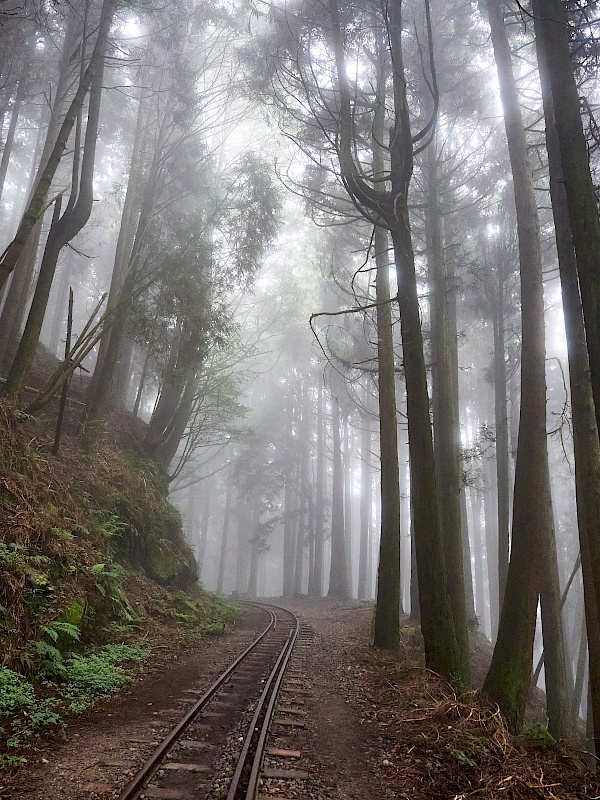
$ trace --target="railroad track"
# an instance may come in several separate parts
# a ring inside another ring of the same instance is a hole
[[[300,624],[295,615],[288,610],[267,604],[252,604],[264,611],[269,620],[263,631],[201,695],[159,745],[143,766],[118,796],[118,800],[130,800],[162,798],[166,800],[199,800],[204,797],[213,800],[254,800],[260,776],[261,763],[284,675],[300,632]]]

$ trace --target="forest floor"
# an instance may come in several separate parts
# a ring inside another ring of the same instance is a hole
[[[406,624],[399,653],[376,652],[368,646],[372,610],[370,605],[309,600],[285,602],[313,632],[312,641],[302,649],[298,667],[304,676],[306,724],[286,734],[285,746],[302,754],[294,766],[314,777],[285,784],[270,778],[262,788],[262,797],[283,800],[410,800],[486,798],[600,798],[600,781],[585,769],[575,746],[550,741],[535,728],[521,741],[510,737],[496,712],[473,693],[458,698],[444,681],[423,669],[418,634]],[[68,800],[118,797],[118,784],[136,772],[153,746],[179,715],[171,705],[187,689],[206,686],[251,636],[250,620],[242,618],[229,635],[207,639],[191,648],[164,636],[163,645],[141,679],[115,698],[69,724],[63,741],[42,743],[27,765],[9,780],[0,774],[0,797],[27,800]]]

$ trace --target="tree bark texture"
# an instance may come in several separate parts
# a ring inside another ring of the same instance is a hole
[[[432,290],[431,329],[433,372],[433,406],[434,448],[439,511],[442,525],[445,556],[446,577],[455,628],[461,650],[468,653],[468,617],[467,613],[465,572],[468,568],[471,605],[473,596],[468,535],[463,540],[461,522],[460,493],[460,433],[458,413],[458,336],[456,329],[455,290],[453,276],[449,273],[444,254],[442,215],[435,137],[427,149],[427,188],[428,200],[425,215],[427,238],[428,267]]]
[[[597,426],[600,430],[600,221],[595,190],[590,171],[587,146],[581,120],[579,96],[569,49],[570,29],[562,2],[558,0],[536,0],[534,5],[536,38],[550,56],[547,61],[547,92],[551,92],[553,100],[553,112],[571,226],[573,243],[575,249],[589,355],[589,362],[595,405]]]
[[[504,24],[500,0],[486,0],[486,4],[500,87],[516,205],[520,264],[522,353],[521,364],[521,400],[514,489],[511,553],[497,638],[490,667],[484,683],[484,692],[499,705],[512,731],[518,731],[522,723],[531,676],[536,617],[548,520],[547,510],[549,503],[547,473],[544,301],[538,217],[524,129],[512,67],[512,58]]]
[[[380,443],[381,492],[381,525],[373,640],[375,646],[390,649],[396,649],[399,645],[401,604],[400,563],[400,503],[394,349],[389,278],[388,239],[387,233],[381,226],[375,229],[377,350],[378,356],[378,388]]]
[[[549,731],[557,740],[569,735],[569,724],[568,703],[570,691],[567,678],[566,663],[566,654],[562,614],[561,593],[557,557],[550,482],[550,475],[548,471],[547,476],[548,485],[547,494],[550,501],[547,511],[548,517],[544,547],[543,574],[540,595],[543,643],[545,656],[545,676],[546,698]]]
[[[568,39],[565,31],[557,32],[562,23],[555,2],[541,4],[534,2],[536,41],[546,121],[546,137],[550,174],[550,187],[555,227],[568,356],[575,463],[575,475],[577,510],[588,637],[591,697],[594,722],[596,754],[600,756],[600,633],[597,600],[600,587],[600,444],[597,425],[597,408],[590,369],[591,365],[590,336],[583,298],[584,290],[579,267],[580,256],[586,257],[590,254],[576,248],[576,232],[582,221],[572,224],[572,208],[579,203],[578,199],[569,200],[569,185],[566,173],[575,166],[573,157],[564,164],[560,130],[555,122],[558,109],[568,98],[561,96],[558,105],[554,101],[556,87],[551,75],[558,67],[571,70],[570,59],[565,59],[565,54],[556,54],[554,48],[562,45],[568,57]],[[572,144],[577,147],[577,138]]]
[[[294,477],[293,476],[293,468],[290,467],[284,478],[284,507],[283,530],[283,597],[293,597],[294,581],[294,539],[293,535],[294,527],[293,523],[295,512],[295,498],[293,490]]]

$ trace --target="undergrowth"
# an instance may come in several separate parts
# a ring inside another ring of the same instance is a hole
[[[47,679],[38,690],[22,675],[6,667],[0,668],[0,728],[5,744],[5,752],[0,753],[0,769],[18,766],[27,762],[25,752],[35,748],[35,741],[42,735],[61,733],[65,725],[65,715],[81,714],[103,699],[118,691],[133,679],[135,668],[144,663],[150,655],[150,647],[120,643],[106,645],[96,653],[85,656],[74,654],[64,659],[60,658],[60,668],[55,671],[53,680]]]

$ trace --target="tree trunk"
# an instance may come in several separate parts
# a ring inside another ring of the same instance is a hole
[[[58,285],[54,293],[54,308],[52,322],[49,334],[48,347],[53,354],[58,356],[60,351],[60,339],[67,313],[68,297],[68,291],[72,281],[72,262],[70,257],[64,260],[59,273]]]
[[[462,557],[465,603],[468,629],[476,630],[478,627],[477,615],[475,609],[475,599],[473,569],[471,547],[469,531],[466,488],[463,484],[460,489],[459,497],[460,501],[461,524]]]
[[[517,216],[521,285],[521,329],[522,333],[521,400],[513,505],[512,546],[498,633],[490,667],[483,686],[487,695],[498,704],[512,732],[521,728],[531,678],[536,616],[541,580],[541,570],[548,523],[547,509],[549,504],[547,474],[544,303],[538,217],[525,135],[512,68],[512,60],[499,0],[486,0],[504,114]]]
[[[548,521],[546,528],[546,540],[544,550],[544,565],[540,596],[542,623],[543,642],[545,657],[545,679],[548,722],[548,730],[557,739],[566,737],[570,734],[568,708],[569,688],[567,679],[565,642],[563,628],[561,594],[557,558],[549,471],[547,477],[548,484],[547,495],[550,501],[547,511]]]
[[[255,497],[253,501],[253,506],[250,530],[251,530],[251,537],[249,541],[250,549],[250,556],[249,573],[247,593],[250,598],[256,598],[258,593],[258,572],[260,557],[260,534],[259,529],[260,515],[259,504]]]
[[[37,256],[38,235],[32,235],[18,261],[7,289],[6,300],[0,320],[0,361],[2,374],[6,375],[11,367],[22,332],[23,320],[29,300]],[[41,222],[39,227],[41,232]],[[35,234],[39,233],[36,229]]]
[[[124,340],[121,350],[118,364],[115,372],[111,402],[111,407],[115,409],[122,409],[126,407],[129,393],[133,376],[133,362],[135,343],[131,337],[127,336]]]
[[[401,603],[400,589],[400,503],[394,349],[389,280],[388,235],[383,228],[377,227],[375,231],[377,348],[380,458],[381,480],[381,522],[373,642],[374,646],[390,649],[396,649],[399,643]]]
[[[315,507],[315,536],[314,555],[313,582],[309,589],[309,596],[321,597],[323,593],[323,569],[324,533],[325,497],[326,482],[324,445],[323,384],[321,379],[318,386],[317,409],[317,441],[316,445],[317,451],[316,480]]]
[[[333,474],[331,528],[331,557],[328,596],[346,601],[349,597],[346,564],[344,521],[343,481],[343,468],[342,461],[339,406],[337,398],[333,396],[332,403]]]
[[[581,161],[580,151],[583,140],[577,95],[569,54],[566,22],[559,3],[549,0],[542,5],[534,2],[536,40],[546,120],[546,137],[550,170],[550,186],[555,225],[568,353],[575,464],[576,496],[588,638],[590,683],[596,746],[596,755],[600,757],[600,636],[598,602],[600,587],[600,448],[597,423],[600,394],[596,393],[593,364],[594,352],[599,343],[590,341],[599,329],[588,325],[590,304],[598,311],[592,302],[589,269],[596,269],[598,254],[590,252],[587,241],[582,241],[583,236],[590,236],[591,247],[595,229],[600,229],[593,187],[587,185],[589,170],[584,142],[585,166]],[[593,215],[584,202],[589,187],[594,197]],[[575,120],[566,119],[574,99],[576,103]],[[582,197],[573,196],[579,189]],[[569,74],[559,74],[566,69]],[[573,215],[584,214],[583,218]]]
[[[432,290],[431,331],[432,335],[434,447],[439,510],[443,534],[447,583],[456,633],[461,639],[458,644],[463,651],[468,652],[468,618],[467,613],[465,571],[468,567],[470,597],[472,601],[472,581],[468,538],[462,537],[460,498],[460,433],[458,415],[458,370],[456,314],[451,307],[455,300],[455,289],[453,276],[449,274],[445,260],[436,143],[435,136],[427,151],[427,184],[428,200],[425,214],[427,237],[428,267]]]
[[[294,570],[294,594],[299,596],[302,592],[302,584],[303,578],[305,550],[307,541],[306,536],[306,501],[304,487],[304,479],[302,465],[299,470],[299,484],[297,488],[297,503],[298,505],[296,535],[295,540],[296,544]]]
[[[410,619],[414,624],[420,624],[420,610],[419,591],[418,570],[414,529],[414,517],[412,503],[412,498],[410,504],[410,512],[409,516],[410,522],[411,554],[411,566],[410,589],[411,604]]]
[[[437,504],[430,500],[437,497],[433,445],[416,276],[408,210],[408,192],[413,170],[413,145],[402,50],[402,3],[390,4],[386,18],[388,46],[391,54],[394,127],[390,143],[389,192],[372,186],[362,179],[361,170],[354,161],[353,118],[344,49],[344,38],[336,0],[330,0],[332,42],[335,56],[339,107],[338,142],[337,151],[344,185],[357,205],[381,217],[391,231],[397,275],[407,401],[407,410],[415,538],[419,576],[420,608],[427,666],[460,685],[468,684],[468,654],[458,646],[466,637],[455,632],[447,590],[443,540]],[[425,12],[429,23],[429,1],[425,1]]]
[[[144,138],[147,119],[145,102],[140,98],[139,102],[134,139],[130,162],[126,193],[124,200],[112,274],[107,305],[107,310],[112,310],[118,301],[129,265],[136,232],[137,215],[140,209],[142,191]],[[89,396],[94,396],[100,382],[112,329],[108,328],[101,339],[96,363],[89,389]]]
[[[41,212],[16,260],[8,293],[0,321],[0,362],[2,374],[6,375],[12,363],[22,328],[30,295],[42,228],[44,213]],[[43,145],[42,147],[43,111],[38,119],[39,128],[25,195],[27,205],[32,200],[35,186],[42,168],[48,161],[60,127],[60,120],[73,69],[72,54],[78,46],[79,39],[82,34],[81,21],[78,14],[71,12],[68,17],[57,83]],[[0,296],[8,284],[4,280],[4,284],[0,290]],[[14,226],[11,219],[11,231]]]
[[[251,510],[248,503],[238,496],[237,509],[237,536],[236,549],[237,553],[236,568],[236,579],[235,584],[237,592],[243,595],[247,589],[248,581],[248,567],[250,552],[250,547],[248,539],[248,521],[251,520]]]
[[[309,541],[309,512],[310,501],[309,460],[310,425],[309,420],[309,395],[305,385],[301,390],[299,400],[299,412],[302,418],[298,421],[299,439],[299,462],[297,486],[298,508],[298,527],[297,532],[294,577],[294,594],[302,595],[306,548]]]
[[[481,492],[474,488],[470,493],[473,524],[472,528],[473,534],[475,569],[475,584],[476,612],[479,622],[479,629],[485,633],[487,629],[486,620],[486,599],[483,556],[484,544],[483,533],[481,524],[482,508],[483,505]]]
[[[188,380],[184,387],[179,404],[175,410],[169,425],[162,440],[154,452],[154,458],[166,473],[176,455],[191,417],[197,395],[197,382],[194,374]],[[177,475],[181,464],[181,462],[169,476],[170,481]]]
[[[389,277],[388,234],[384,228],[376,226],[374,238],[376,273],[376,302],[379,433],[381,481],[381,520],[373,640],[374,646],[392,649],[398,648],[400,635],[401,591],[400,538],[400,499],[395,370],[395,361]],[[373,127],[373,168],[375,176],[383,176],[385,172],[384,154],[381,143],[384,139],[385,82],[386,76],[383,40],[379,45],[379,62],[377,109]]]
[[[570,54],[570,27],[565,14],[564,4],[559,0],[536,0],[535,39],[551,56],[547,60],[546,94],[554,98],[553,113],[571,227],[573,244],[575,249],[589,355],[589,364],[595,403],[597,426],[600,430],[600,224],[596,193],[589,166],[587,145],[582,125],[579,97]]]
[[[203,569],[205,565],[206,550],[210,525],[211,513],[211,490],[215,479],[212,476],[206,479],[206,485],[203,494],[203,507],[201,519],[200,534],[197,552],[197,561],[199,565],[199,579],[202,580]]]
[[[344,442],[343,462],[344,478],[344,523],[346,562],[346,568],[348,583],[348,589],[349,597],[353,597],[352,547],[353,539],[352,512],[352,493],[351,489],[352,467],[352,437],[349,414],[345,414],[343,420]]]
[[[484,507],[485,533],[487,560],[487,576],[489,591],[490,624],[491,630],[490,639],[493,644],[497,635],[499,616],[499,598],[498,539],[498,506],[494,497],[496,485],[493,479],[493,467],[491,462],[488,458],[484,458],[484,481],[485,485],[484,496]]]
[[[16,132],[21,106],[25,92],[26,81],[25,80],[26,72],[29,66],[24,60],[18,83],[9,125],[0,163],[0,200],[2,196]]]
[[[497,621],[499,621],[499,611],[502,607],[508,569],[510,546],[510,485],[507,380],[504,301],[505,297],[504,264],[499,260],[496,266],[497,284],[497,301],[492,310],[493,318],[494,347],[493,351],[494,373],[494,410],[496,441],[497,524],[496,529],[497,542],[498,594],[494,604],[498,610]]]
[[[371,457],[372,437],[369,425],[370,421],[366,414],[362,419],[360,452],[361,456],[361,473],[360,484],[361,488],[360,499],[360,529],[358,575],[358,588],[357,595],[359,600],[370,599],[367,590],[368,553],[369,543],[370,507],[372,502],[371,491],[371,468],[370,461]]]
[[[295,498],[293,490],[293,472],[291,467],[284,479],[284,507],[283,530],[283,597],[293,597],[294,567],[294,541],[293,537],[295,508],[294,504]]]
[[[143,364],[140,376],[137,390],[132,410],[132,413],[134,417],[138,416],[149,370],[151,355],[150,351],[147,351],[144,357]]]
[[[83,73],[76,92],[66,113],[47,161],[42,163],[36,181],[36,188],[23,215],[21,222],[14,238],[0,257],[0,290],[2,289],[20,257],[34,228],[43,215],[50,186],[67,145],[72,129],[81,110],[94,76],[103,65],[107,39],[114,12],[113,0],[104,0],[101,19],[95,45],[87,67]]]
[[[457,636],[447,589],[444,547],[438,508],[430,499],[437,497],[434,456],[424,355],[414,261],[407,207],[398,208],[400,223],[392,231],[397,273],[404,369],[407,399],[407,409],[414,539],[418,577],[420,617],[425,646],[425,657],[428,668],[452,679],[458,685],[468,686],[469,682],[469,654],[459,644],[467,639],[466,631]]]
[[[109,310],[109,319],[104,336],[110,331],[104,357],[96,366],[88,392],[84,423],[83,441],[84,449],[92,449],[103,427],[103,418],[109,408],[114,386],[115,372],[120,359],[121,350],[126,331],[127,320],[131,303],[139,281],[138,268],[147,234],[154,210],[159,182],[162,140],[165,126],[164,119],[156,136],[159,142],[154,153],[143,190],[133,243],[125,269],[120,290],[115,296],[113,306]]]
[[[582,698],[584,682],[586,674],[587,648],[586,623],[585,609],[582,614],[580,630],[578,653],[576,665],[574,688],[570,707],[572,729],[576,730],[580,715],[580,710]]]
[[[33,298],[25,327],[12,365],[7,378],[6,395],[11,402],[18,402],[31,366],[39,339],[59,255],[63,247],[83,229],[90,217],[93,205],[93,181],[100,112],[104,60],[101,58],[92,79],[80,179],[71,187],[71,197],[64,214],[59,218],[56,212],[60,212],[60,200],[56,201],[55,212],[43,256]]]
[[[223,592],[223,586],[228,546],[230,522],[230,514],[232,494],[232,481],[227,481],[222,532],[217,581],[216,586],[216,594],[221,595]]]

